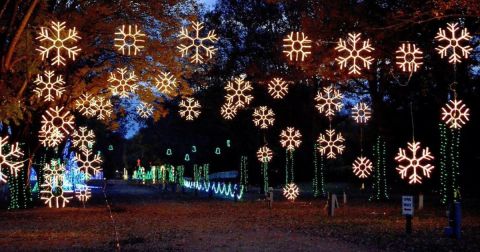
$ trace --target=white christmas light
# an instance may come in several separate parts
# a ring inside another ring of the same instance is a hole
[[[296,184],[292,183],[288,184],[283,188],[283,193],[285,197],[286,198],[291,201],[293,201],[298,197],[299,193],[299,189]]]
[[[253,120],[254,124],[262,129],[267,129],[268,127],[273,125],[275,120],[275,115],[272,109],[269,108],[265,106],[259,106],[261,107],[255,109],[253,115]]]
[[[288,151],[292,151],[299,147],[302,141],[301,140],[302,135],[301,135],[300,131],[292,127],[287,127],[287,129],[282,131],[280,135],[281,140],[280,141],[282,147],[287,149]]]
[[[41,122],[42,126],[39,135],[40,142],[46,147],[56,147],[67,136],[72,132],[74,123],[74,117],[70,113],[70,111],[66,110],[62,107],[55,106],[57,107],[48,109],[42,117],[42,121]]]
[[[434,158],[431,154],[428,147],[422,150],[420,147],[420,142],[413,142],[408,144],[408,151],[411,152],[407,154],[407,150],[400,148],[395,160],[399,163],[396,169],[399,173],[402,179],[405,179],[408,175],[409,184],[422,184],[422,176],[419,174],[421,170],[424,177],[430,178],[431,171],[434,169],[434,166],[426,162],[433,160]],[[420,156],[417,152],[421,151]]]
[[[230,102],[226,102],[226,103],[222,105],[221,110],[221,114],[224,119],[229,120],[233,119],[236,116],[237,112],[237,107],[231,103]]]
[[[49,57],[51,51],[56,55],[52,60],[52,65],[65,65],[65,57],[62,56],[62,52],[66,52],[68,58],[75,60],[76,55],[82,50],[73,45],[81,38],[78,35],[75,27],[64,32],[65,26],[65,22],[56,22],[52,21],[51,28],[42,27],[39,35],[36,39],[42,43],[48,45],[44,46],[42,45],[35,50],[39,51],[43,61]]]
[[[7,182],[7,175],[3,173],[4,169],[8,169],[10,174],[15,177],[16,177],[23,165],[23,163],[20,159],[24,154],[20,148],[18,142],[10,145],[8,143],[8,135],[4,137],[0,137],[0,183]]]
[[[79,127],[79,131],[75,130],[72,136],[73,138],[73,146],[78,148],[83,151],[92,147],[95,142],[95,135],[93,131],[94,130],[88,130],[88,128],[86,127]]]
[[[217,49],[212,46],[209,46],[205,43],[214,43],[218,41],[218,38],[214,31],[209,31],[206,37],[201,37],[200,31],[204,29],[203,23],[199,22],[193,22],[192,26],[194,30],[194,35],[190,37],[190,34],[187,28],[184,27],[183,26],[179,36],[180,40],[187,40],[186,44],[182,44],[179,46],[177,48],[184,58],[191,53],[189,52],[192,51],[190,61],[193,63],[203,63],[204,58],[201,54],[202,49],[204,52],[206,57],[211,58],[215,53]]]
[[[340,92],[339,90],[335,89],[331,86],[327,87],[323,87],[323,92],[318,91],[315,100],[317,103],[316,107],[320,113],[324,113],[327,116],[332,116],[343,107],[343,103],[342,102],[343,96]]]
[[[113,113],[112,104],[110,100],[111,99],[107,99],[104,97],[97,97],[95,101],[94,108],[95,114],[97,115],[97,119],[102,120],[104,120],[110,117],[111,114]]]
[[[82,115],[87,117],[91,117],[95,116],[96,112],[95,107],[96,109],[96,101],[95,97],[88,93],[83,93],[75,102],[75,106],[76,110],[82,114]]]
[[[138,80],[134,72],[135,71],[128,72],[126,68],[117,68],[116,72],[120,75],[118,77],[116,73],[111,72],[108,80],[111,84],[110,89],[114,96],[118,95],[121,98],[128,98],[130,93],[134,93],[138,88],[138,84],[135,82]]]
[[[271,149],[266,146],[262,146],[257,152],[257,157],[260,162],[264,163],[268,163],[272,160],[273,154],[271,150]]]
[[[371,173],[373,168],[372,163],[368,158],[361,156],[356,158],[352,166],[353,168],[353,173],[358,177],[362,179],[363,178],[367,178]]]
[[[53,71],[45,71],[45,75],[46,79],[44,79],[42,75],[38,74],[34,82],[36,85],[34,91],[38,97],[43,99],[46,101],[53,101],[58,98],[63,94],[65,90],[63,78],[61,75],[57,76],[54,81],[53,79],[55,72]]]
[[[250,93],[253,88],[250,83],[249,81],[245,81],[243,77],[237,77],[232,81],[228,81],[227,86],[226,84],[225,89],[227,92],[226,98],[227,102],[231,103],[238,108],[242,108],[247,105],[249,105],[252,100],[253,100],[253,96]]]
[[[360,124],[364,124],[368,122],[368,121],[371,117],[371,111],[370,109],[365,103],[361,102],[355,105],[352,110],[352,116],[355,121]]]
[[[302,32],[291,32],[284,40],[283,38],[284,43],[283,47],[286,49],[283,51],[286,55],[291,61],[293,60],[298,61],[300,55],[300,60],[303,61],[307,56],[311,54],[311,45],[310,45],[312,41],[308,39],[308,37]]]
[[[75,188],[75,193],[76,197],[80,202],[85,203],[91,198],[91,190],[89,186],[85,185],[80,185]]]
[[[101,165],[103,161],[102,160],[99,154],[93,154],[90,149],[86,149],[81,152],[81,155],[80,153],[76,153],[75,155],[75,159],[78,165],[78,167],[79,171],[83,172],[86,174],[95,175],[99,172],[102,171]]]
[[[268,85],[268,91],[271,96],[275,99],[282,99],[288,92],[288,84],[281,78],[275,78],[269,82]]]
[[[442,109],[442,119],[450,128],[459,129],[463,127],[469,120],[469,108],[467,108],[465,104],[463,104],[461,100],[459,100],[453,99],[455,100],[450,100]]]
[[[405,72],[416,72],[420,67],[423,63],[423,52],[418,48],[417,48],[415,44],[407,43],[402,43],[402,44],[396,52],[397,53],[396,57],[397,61],[396,64]]]
[[[114,46],[118,48],[117,50],[121,52],[122,54],[131,55],[131,54],[136,55],[140,50],[145,47],[141,44],[146,41],[143,39],[145,36],[138,27],[137,25],[131,26],[133,25],[122,25],[115,34],[116,35],[115,42]]]
[[[186,120],[190,121],[196,119],[194,118],[198,118],[201,113],[200,108],[201,110],[201,106],[199,102],[193,98],[191,97],[185,98],[187,99],[182,100],[179,106],[180,108],[179,112],[180,116]]]
[[[449,62],[455,64],[460,63],[462,58],[467,58],[473,49],[468,45],[468,43],[472,37],[470,35],[466,28],[462,29],[458,37],[457,31],[461,28],[458,27],[458,23],[447,23],[447,30],[440,28],[435,39],[439,42],[446,42],[445,45],[440,45],[436,47],[436,51],[440,54],[441,58],[449,55]]]
[[[152,105],[148,103],[142,102],[137,106],[137,108],[136,109],[139,116],[146,119],[147,118],[151,117],[153,114],[153,109],[154,109]]]
[[[325,134],[320,134],[320,135],[317,141],[319,146],[318,147],[319,150],[322,155],[326,155],[328,159],[335,159],[337,155],[342,154],[345,148],[344,143],[345,139],[343,137],[341,133],[336,134],[335,130],[331,129],[330,130],[326,130]]]
[[[177,86],[176,78],[170,73],[166,72],[162,72],[157,76],[159,77],[155,77],[155,86],[158,90],[158,91],[170,96],[174,94],[176,90]]]
[[[369,69],[373,61],[372,57],[366,54],[374,50],[370,43],[368,39],[362,42],[361,46],[359,45],[360,41],[361,33],[348,33],[348,39],[344,40],[340,38],[335,49],[339,52],[345,52],[348,54],[345,56],[340,56],[336,58],[337,63],[340,65],[340,69],[346,68],[348,65],[349,74],[359,74],[363,64],[363,68]]]

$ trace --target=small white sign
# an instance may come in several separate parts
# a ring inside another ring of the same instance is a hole
[[[413,196],[402,196],[402,215],[409,215],[413,216],[414,209],[414,205]]]

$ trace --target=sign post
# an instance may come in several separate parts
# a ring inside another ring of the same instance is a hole
[[[407,234],[411,234],[412,232],[412,220],[414,209],[414,205],[413,196],[402,196],[402,216],[403,214],[406,218],[406,232]]]

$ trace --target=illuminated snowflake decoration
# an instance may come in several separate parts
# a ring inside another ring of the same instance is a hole
[[[253,88],[249,81],[245,81],[244,78],[240,77],[236,77],[233,81],[228,81],[227,85],[225,87],[226,92],[227,90],[227,94],[226,96],[227,102],[234,104],[237,108],[242,108],[249,104],[253,100],[253,96],[249,92],[254,89]]]
[[[291,61],[296,60],[294,61],[298,61],[300,55],[300,60],[303,61],[307,56],[311,54],[311,45],[310,45],[312,41],[308,39],[308,37],[302,32],[291,32],[285,39],[283,39],[284,43],[283,48],[284,46],[284,51],[283,51],[290,60]]]
[[[442,119],[450,128],[459,129],[463,127],[469,120],[469,108],[467,108],[465,104],[463,104],[461,100],[459,100],[453,99],[455,100],[450,100],[442,109]]]
[[[88,93],[83,93],[75,102],[75,106],[76,110],[82,114],[82,115],[87,117],[91,117],[95,116],[96,112],[96,101],[95,97]]]
[[[63,186],[63,178],[60,177],[58,180],[45,180],[45,183],[41,185],[41,190],[40,192],[41,196],[41,200],[44,200],[45,205],[46,203],[51,208],[53,206],[57,208],[62,208],[66,206],[66,203],[69,203],[69,200],[73,198],[72,196],[68,196],[64,193],[69,193],[68,191],[64,191]]]
[[[342,154],[345,148],[344,143],[345,139],[343,137],[341,133],[336,134],[335,130],[331,129],[330,130],[326,130],[325,134],[320,134],[320,135],[317,141],[319,146],[318,147],[319,150],[322,155],[327,155],[325,156],[329,159],[335,159],[337,155],[338,155]]]
[[[115,96],[117,95],[121,97],[119,98],[128,98],[130,93],[134,93],[138,89],[137,78],[134,72],[135,71],[128,72],[126,68],[117,68],[118,77],[116,73],[110,73],[110,76],[108,80],[111,84],[110,89],[113,95]]]
[[[137,106],[137,108],[136,109],[139,116],[146,119],[147,118],[151,117],[153,114],[153,109],[154,109],[152,105],[148,103],[142,102]]]
[[[254,124],[262,129],[266,129],[274,124],[275,119],[273,110],[265,106],[259,106],[261,107],[255,109],[253,115],[253,120]]]
[[[74,147],[76,147],[83,151],[92,147],[95,142],[95,135],[93,131],[94,130],[88,130],[88,128],[86,127],[79,127],[79,131],[75,130],[72,136],[73,137],[73,141],[72,142]]]
[[[272,160],[273,154],[271,150],[271,149],[266,146],[262,146],[257,152],[257,157],[260,162],[264,163],[268,163]]]
[[[396,52],[396,59],[397,59],[396,63],[404,72],[408,72],[412,73],[417,71],[423,63],[423,52],[418,48],[417,48],[415,44],[407,43],[402,43],[402,44]]]
[[[275,99],[282,99],[288,92],[288,84],[281,78],[275,78],[269,82],[268,85],[268,91],[271,96]]]
[[[44,79],[42,75],[38,74],[34,82],[36,85],[34,91],[38,97],[43,99],[46,101],[54,101],[54,99],[60,97],[63,93],[65,91],[65,87],[63,86],[65,83],[61,75],[57,76],[54,81],[53,78],[56,72],[52,71],[45,71],[45,75],[46,79]]]
[[[183,100],[182,100],[179,106],[180,108],[179,112],[180,116],[186,120],[191,121],[195,119],[196,118],[198,118],[201,113],[200,108],[201,110],[201,106],[199,102],[193,98],[189,97]]]
[[[408,151],[410,152],[408,155],[406,149],[399,148],[399,151],[395,159],[398,163],[396,169],[399,173],[402,179],[405,179],[408,175],[409,184],[422,184],[422,179],[421,174],[426,177],[430,178],[431,171],[435,168],[427,162],[434,159],[430,152],[428,147],[422,150],[420,147],[420,142],[413,142],[408,144]],[[421,151],[421,154],[419,155],[418,151]]]
[[[76,152],[75,156],[75,160],[77,161],[78,166],[78,170],[85,173],[86,174],[95,175],[99,172],[102,171],[101,165],[103,161],[102,160],[99,154],[93,154],[91,150],[90,149],[86,149],[81,152],[81,154]]]
[[[182,44],[176,47],[182,55],[183,58],[190,54],[190,51],[192,51],[190,61],[193,63],[203,63],[204,58],[201,54],[202,49],[204,52],[206,57],[211,58],[215,53],[217,49],[212,46],[206,45],[206,42],[213,43],[217,42],[218,38],[214,31],[209,31],[206,37],[201,37],[200,31],[204,29],[203,23],[199,22],[193,22],[192,27],[194,30],[195,35],[191,36],[187,28],[184,27],[183,26],[179,36],[180,40],[187,40],[187,44]]]
[[[231,120],[232,119],[236,116],[237,112],[237,107],[232,104],[233,103],[227,102],[224,104],[223,104],[220,110],[222,117],[227,120]]]
[[[368,122],[371,117],[371,110],[365,103],[361,102],[355,105],[352,110],[352,116],[355,121],[360,124],[364,124]]]
[[[302,141],[301,140],[302,135],[301,135],[300,131],[292,127],[287,127],[287,129],[282,131],[280,135],[280,142],[283,148],[287,148],[285,149],[289,151],[294,151],[295,149],[299,147]]]
[[[36,49],[40,54],[43,60],[49,58],[51,52],[56,55],[52,60],[52,65],[65,65],[65,57],[62,56],[62,52],[66,52],[68,58],[75,60],[76,55],[82,50],[73,45],[80,39],[77,33],[76,28],[65,30],[65,22],[56,22],[52,21],[51,28],[42,27],[39,35],[36,39],[43,43],[44,43],[49,45],[43,46],[43,45]]]
[[[462,58],[468,58],[469,54],[471,53],[472,49],[468,44],[471,38],[472,38],[466,28],[463,29],[462,28],[458,37],[457,31],[461,28],[458,27],[458,23],[447,23],[447,30],[440,28],[435,38],[439,42],[448,42],[444,45],[440,45],[436,47],[436,51],[440,54],[441,58],[449,55],[449,62],[455,64],[460,63]],[[464,41],[467,45],[462,45]]]
[[[332,116],[343,107],[343,103],[342,102],[343,96],[340,92],[339,90],[335,89],[331,86],[327,87],[323,87],[323,92],[318,91],[315,100],[317,103],[316,107],[320,113],[324,113],[327,116]]]
[[[159,77],[155,77],[155,87],[161,92],[168,95],[172,95],[176,90],[177,86],[176,78],[170,73],[166,72],[162,72],[157,76]]]
[[[345,52],[348,54],[345,56],[340,56],[336,58],[337,63],[340,65],[340,69],[347,68],[347,66],[349,70],[349,74],[359,74],[363,64],[363,68],[369,69],[374,59],[370,56],[364,55],[374,50],[370,43],[368,39],[362,42],[361,46],[359,45],[361,33],[348,33],[349,38],[346,41],[340,38],[335,49],[339,52]]]
[[[133,25],[122,25],[115,34],[116,35],[115,42],[114,46],[118,48],[117,50],[121,52],[122,54],[131,55],[131,54],[136,55],[145,46],[141,45],[146,40],[142,40],[145,36],[137,26],[137,25],[131,26]]]
[[[292,183],[288,184],[283,188],[283,194],[285,198],[291,201],[294,201],[299,195],[299,189],[296,184]]]
[[[11,145],[8,144],[8,136],[4,137],[0,137],[0,183],[7,182],[7,175],[3,173],[4,169],[8,169],[10,174],[15,177],[16,177],[23,165],[23,162],[19,160],[24,154],[20,148],[18,142]]]
[[[50,163],[46,163],[43,168],[44,176],[45,180],[55,184],[56,183],[63,179],[63,175],[65,171],[65,165],[61,163],[56,160],[52,160]]]
[[[367,178],[371,173],[373,168],[372,163],[368,158],[361,156],[356,158],[352,166],[353,168],[353,173],[358,177],[361,179],[363,178]]]
[[[75,195],[78,200],[83,203],[86,203],[91,197],[91,190],[89,186],[85,185],[80,185],[75,188]]]
[[[102,120],[104,120],[108,118],[113,113],[112,104],[110,100],[105,98],[106,97],[97,97],[95,103],[94,109],[96,116],[97,114],[97,119]]]
[[[39,133],[39,139],[43,146],[48,147],[55,147],[63,141],[63,139],[71,133],[74,127],[74,117],[69,112],[62,107],[55,106],[57,107],[48,109],[42,117],[42,125],[41,129]]]

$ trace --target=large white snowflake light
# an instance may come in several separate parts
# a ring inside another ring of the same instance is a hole
[[[266,146],[262,146],[257,152],[257,157],[260,162],[264,163],[268,163],[272,160],[273,154],[271,150],[271,149]]]
[[[369,69],[373,61],[373,57],[366,55],[375,49],[370,45],[369,39],[363,41],[361,45],[359,45],[361,33],[349,33],[348,36],[349,37],[346,41],[340,38],[335,49],[339,52],[345,52],[348,54],[345,56],[340,56],[336,58],[337,63],[340,65],[340,69],[346,68],[348,65],[349,74],[360,74],[361,67]]]
[[[232,119],[236,116],[237,112],[237,107],[230,102],[227,102],[223,104],[220,110],[222,117],[227,120],[231,120]]]
[[[79,171],[83,172],[86,174],[95,175],[99,172],[102,171],[101,165],[103,161],[102,160],[99,154],[93,154],[91,150],[90,149],[86,149],[81,152],[81,154],[76,152],[75,156],[75,160],[77,161]]]
[[[137,108],[136,109],[139,116],[146,119],[147,118],[151,117],[153,114],[153,109],[154,109],[152,105],[148,103],[142,102],[137,106]]]
[[[135,75],[134,71],[129,72],[128,73],[127,68],[117,68],[118,77],[116,73],[110,73],[110,76],[108,80],[111,84],[110,89],[113,95],[115,96],[117,95],[121,97],[119,98],[128,98],[130,93],[135,93],[136,89],[138,88],[138,84],[136,83],[137,79],[136,75]]]
[[[112,106],[113,108],[113,106],[110,100],[110,99],[103,97],[97,97],[95,101],[94,108],[95,114],[97,115],[97,119],[102,120],[104,120],[108,118],[113,112]]]
[[[356,158],[352,166],[353,168],[353,173],[358,177],[361,179],[363,178],[367,178],[371,173],[373,168],[372,163],[368,158],[361,156]]]
[[[141,44],[146,41],[143,39],[145,36],[138,27],[137,25],[131,26],[133,25],[122,25],[115,34],[116,35],[115,42],[114,46],[118,48],[117,50],[121,52],[122,54],[131,55],[131,54],[136,55],[140,50],[145,47]]]
[[[434,158],[431,154],[428,147],[422,150],[420,147],[420,142],[413,142],[408,144],[408,151],[410,152],[408,155],[406,149],[399,148],[399,151],[395,159],[398,163],[396,169],[399,173],[402,179],[405,179],[408,175],[409,184],[422,184],[422,178],[420,173],[420,169],[424,177],[429,178],[432,170],[434,169],[434,166],[426,162],[433,160]],[[417,153],[421,150],[421,154]]]
[[[171,73],[167,72],[162,72],[157,76],[159,77],[155,77],[155,86],[158,90],[159,91],[167,95],[172,95],[176,91],[177,85],[176,79]]]
[[[360,124],[364,124],[368,122],[368,121],[371,117],[371,109],[365,103],[361,102],[359,102],[353,107],[352,112],[352,116],[355,121]]]
[[[302,135],[301,134],[299,130],[297,130],[293,127],[287,127],[287,129],[282,131],[280,135],[280,142],[283,148],[285,148],[289,151],[292,151],[299,147],[302,141],[301,140]]]
[[[340,92],[339,90],[335,89],[331,86],[327,87],[323,87],[323,92],[318,91],[315,100],[317,103],[316,107],[320,113],[324,113],[327,116],[332,116],[343,107],[343,103],[342,102],[343,96]]]
[[[319,150],[322,155],[326,155],[328,159],[335,159],[337,155],[342,154],[345,148],[344,143],[345,139],[343,137],[341,133],[336,134],[335,130],[331,129],[330,130],[326,130],[325,134],[320,134],[320,135],[317,141],[318,143],[318,148]]]
[[[282,99],[288,92],[288,84],[281,78],[275,78],[269,82],[268,85],[268,91],[271,96],[275,99]]]
[[[198,118],[201,113],[200,109],[201,107],[200,103],[192,97],[185,98],[187,99],[182,100],[179,106],[180,108],[179,112],[180,116],[186,120],[191,121],[195,119],[196,118]]]
[[[463,104],[461,100],[459,100],[453,99],[455,100],[450,100],[442,109],[442,119],[450,128],[459,129],[463,127],[469,120],[469,108],[468,108]]]
[[[284,43],[283,47],[285,48],[283,52],[285,53],[288,58],[292,61],[293,60],[298,61],[300,55],[300,60],[303,61],[307,56],[311,54],[311,45],[310,45],[312,41],[308,39],[308,37],[302,32],[291,32],[284,40],[283,38]]]
[[[83,203],[86,203],[91,197],[91,190],[89,186],[85,185],[77,185],[77,187],[75,189],[75,195],[78,200]]]
[[[440,45],[436,47],[436,51],[440,54],[441,58],[449,55],[449,62],[455,64],[460,63],[462,58],[467,59],[472,49],[468,44],[469,40],[472,38],[466,28],[462,29],[458,35],[457,32],[460,28],[458,27],[458,23],[448,23],[447,26],[448,33],[445,29],[440,28],[435,39],[439,42],[446,42],[446,45]]]
[[[268,127],[273,125],[275,120],[275,115],[272,109],[269,108],[265,106],[259,106],[261,107],[255,109],[253,115],[253,120],[254,124],[262,129],[267,129]]]
[[[227,94],[226,96],[227,102],[229,102],[233,104],[238,108],[242,108],[247,105],[249,105],[252,100],[253,100],[253,96],[249,92],[254,89],[253,88],[249,81],[245,81],[243,77],[237,77],[232,81],[228,81],[227,85],[225,87],[226,92],[227,90]]]
[[[82,115],[87,117],[91,117],[95,116],[96,112],[95,108],[96,106],[96,98],[91,94],[87,93],[83,93],[75,102],[75,106],[76,110],[82,114]]]
[[[402,43],[402,44],[396,52],[396,63],[404,72],[408,72],[412,73],[417,71],[423,63],[423,52],[418,48],[417,48],[415,44],[407,43]]]
[[[54,101],[54,99],[60,97],[65,90],[63,77],[60,75],[56,76],[55,80],[53,80],[55,73],[54,71],[45,71],[45,75],[46,79],[44,79],[42,75],[38,74],[34,82],[36,85],[34,91],[38,97],[43,99],[46,101]]]
[[[204,57],[200,54],[202,49],[205,53],[205,57],[211,58],[215,53],[217,49],[212,46],[206,45],[206,42],[213,43],[217,42],[218,38],[214,31],[209,31],[206,37],[201,37],[200,31],[204,29],[203,23],[199,22],[193,22],[192,26],[194,30],[194,35],[190,36],[188,29],[183,26],[179,36],[180,40],[187,40],[187,44],[182,44],[177,47],[179,51],[182,55],[182,57],[186,57],[192,50],[190,61],[193,63],[203,63]]]
[[[23,157],[23,151],[19,148],[19,144],[15,143],[11,145],[8,144],[8,136],[0,137],[0,183],[7,181],[7,175],[2,172],[8,168],[10,174],[15,177],[16,177],[23,165],[23,162],[19,159]]]
[[[65,30],[65,22],[56,22],[52,21],[51,28],[42,27],[39,35],[36,39],[42,43],[47,45],[44,46],[42,45],[35,50],[39,51],[43,61],[48,58],[51,51],[56,55],[52,60],[52,65],[65,65],[65,57],[62,56],[62,52],[66,51],[68,58],[75,60],[76,55],[82,50],[74,45],[80,38],[77,33],[76,28]]]
[[[293,201],[298,197],[299,193],[299,189],[296,184],[292,183],[288,184],[283,188],[283,194],[288,200]]]
[[[42,115],[42,125],[41,129],[39,133],[39,139],[43,146],[48,147],[56,147],[67,136],[72,132],[74,123],[74,117],[70,113],[70,111],[64,109],[64,107],[60,107],[56,106],[55,108],[52,107],[46,111],[44,115]]]
[[[93,131],[94,130],[88,130],[88,128],[86,127],[79,127],[79,131],[75,130],[72,136],[73,138],[73,146],[78,148],[83,151],[92,147],[95,142],[95,135]]]

